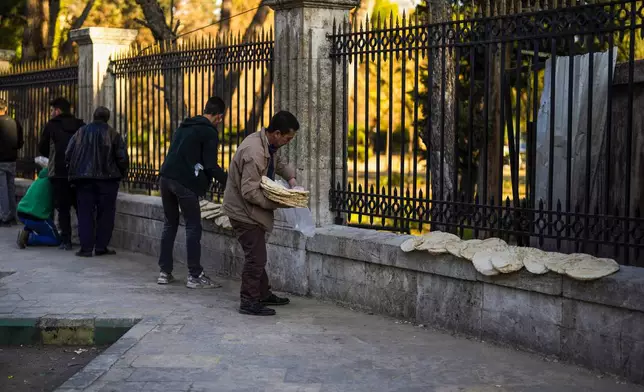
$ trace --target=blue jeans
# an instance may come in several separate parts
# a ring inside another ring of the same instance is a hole
[[[200,262],[201,248],[200,241],[202,233],[201,216],[198,195],[175,180],[161,177],[160,182],[160,189],[162,202],[165,216],[164,225],[161,242],[161,249],[159,261],[160,270],[167,273],[172,273],[173,267],[173,250],[177,232],[180,221],[180,208],[183,213],[185,222],[187,259],[188,269],[191,276],[198,277],[203,270]]]
[[[31,217],[27,217],[18,213],[19,220],[25,225],[24,230],[30,233],[27,243],[28,246],[36,246],[40,245],[47,246],[58,246],[61,242],[59,235],[52,219],[44,220],[35,219]]]

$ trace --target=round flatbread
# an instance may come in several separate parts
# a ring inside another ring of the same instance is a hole
[[[268,199],[285,206],[291,207],[308,208],[309,192],[304,190],[288,189],[287,188],[265,176],[263,176],[260,185],[264,194]]]
[[[447,253],[446,244],[450,242],[460,241],[459,237],[453,234],[439,231],[434,231],[436,232],[431,232],[422,236],[422,243],[416,247],[416,250],[426,251],[432,254],[442,254]]]
[[[522,248],[523,258],[523,263],[525,267],[530,273],[539,275],[547,273],[549,271],[545,264],[546,252],[539,249],[533,248]]]
[[[412,237],[405,241],[400,245],[401,250],[404,252],[410,252],[415,250],[418,245],[422,244],[422,238],[420,237]]]
[[[524,267],[523,260],[523,254],[522,249],[514,246],[506,248],[508,249],[495,252],[491,259],[492,264],[495,269],[500,272],[505,274],[515,272],[520,270]]]
[[[466,259],[472,261],[476,253],[486,250],[493,251],[501,251],[509,248],[506,242],[500,239],[496,238],[490,238],[477,243],[473,243],[464,248],[461,252],[461,257]]]
[[[575,262],[566,266],[565,270],[565,274],[573,279],[585,281],[598,279],[612,274],[618,271],[619,267],[618,263],[611,259],[603,258],[598,258],[588,255],[585,257],[578,257]]]
[[[564,274],[567,267],[572,265],[576,263],[588,255],[580,254],[564,254],[556,252],[547,252],[545,260],[545,266],[550,270],[559,274]]]
[[[472,240],[450,242],[446,244],[446,248],[449,253],[455,256],[460,258],[462,257],[461,252],[467,247],[472,245],[481,243],[483,240],[475,239],[470,239]]]
[[[486,276],[492,276],[500,274],[494,267],[492,263],[492,259],[498,256],[499,251],[489,250],[483,250],[476,253],[472,261],[474,266],[477,271]]]

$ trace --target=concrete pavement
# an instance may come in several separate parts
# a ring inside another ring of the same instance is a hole
[[[644,387],[631,384],[573,366],[546,360],[538,356],[463,338],[393,319],[354,311],[308,298],[292,297],[292,305],[278,308],[276,317],[243,316],[237,313],[239,281],[219,279],[224,285],[223,289],[193,291],[178,283],[168,286],[156,285],[157,266],[153,258],[125,252],[103,258],[80,259],[67,252],[44,248],[17,250],[14,243],[17,229],[1,228],[0,233],[0,272],[16,271],[0,280],[0,318],[55,316],[59,318],[92,317],[142,319],[124,337],[61,387],[61,391],[275,391],[285,392],[412,391],[454,392],[459,391],[499,392],[506,391],[644,391]],[[186,266],[176,265],[176,276],[185,278]]]

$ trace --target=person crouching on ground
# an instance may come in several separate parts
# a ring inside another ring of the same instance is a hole
[[[31,185],[20,201],[17,207],[17,211],[18,219],[24,224],[24,228],[19,231],[17,244],[20,249],[25,249],[26,246],[36,246],[40,245],[49,246],[59,246],[61,243],[61,239],[54,223],[53,218],[54,207],[53,192],[53,187],[48,175],[48,168],[46,167],[39,172],[38,177]]]
[[[227,175],[217,163],[219,138],[216,126],[223,121],[226,107],[224,101],[218,97],[210,97],[205,104],[203,115],[185,119],[174,134],[169,150],[160,172],[160,192],[165,216],[159,261],[160,274],[157,280],[157,284],[168,284],[173,282],[173,249],[180,220],[180,209],[184,216],[185,224],[188,274],[186,287],[193,289],[222,287],[207,276],[206,276],[200,263],[202,226],[199,197],[206,195],[213,177],[221,184],[226,185]]]
[[[69,179],[76,188],[77,194],[79,233],[81,249],[75,254],[80,257],[91,257],[93,253],[97,256],[116,254],[113,250],[108,249],[114,225],[116,204],[120,179],[126,176],[129,164],[127,148],[121,136],[107,123],[110,117],[110,110],[104,107],[99,107],[94,111],[93,122],[80,128],[71,138],[66,151],[66,157]],[[96,221],[94,214],[96,209]]]
[[[236,151],[229,170],[229,178],[224,195],[223,211],[229,218],[236,236],[243,249],[245,256],[240,294],[241,300],[239,312],[243,314],[267,316],[276,314],[274,310],[266,307],[266,305],[284,305],[290,302],[288,298],[280,298],[271,292],[267,274],[265,268],[267,261],[266,234],[272,231],[275,209],[284,207],[265,197],[260,187],[262,175],[274,179],[276,173],[286,180],[292,188],[297,187],[294,169],[285,163],[276,152],[281,147],[287,144],[295,137],[299,124],[295,116],[288,111],[280,111],[274,115],[268,128],[247,136]]]

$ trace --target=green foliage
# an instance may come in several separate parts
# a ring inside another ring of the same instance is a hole
[[[24,0],[2,0],[0,3],[0,49],[15,50],[19,49],[22,37],[23,28],[25,24],[25,20],[22,14],[24,7]]]
[[[392,2],[389,0],[376,0],[373,9],[371,16],[371,20],[376,20],[380,16],[381,19],[388,18],[392,15],[395,20],[399,14],[399,8],[397,3]]]

